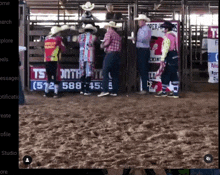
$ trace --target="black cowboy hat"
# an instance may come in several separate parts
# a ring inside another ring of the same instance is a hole
[[[164,28],[175,28],[175,25],[168,21],[164,21],[164,23],[159,27]]]

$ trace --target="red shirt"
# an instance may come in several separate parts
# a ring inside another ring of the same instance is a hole
[[[49,37],[46,37],[44,45],[45,50],[44,61],[58,61],[60,52],[60,48],[63,53],[65,51],[65,47],[62,41],[62,38],[59,36],[53,37],[51,36],[47,36]]]
[[[104,46],[106,50],[106,52],[121,51],[121,39],[120,35],[111,28],[109,28],[109,29],[106,33],[104,39]]]

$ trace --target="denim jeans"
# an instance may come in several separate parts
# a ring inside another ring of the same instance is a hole
[[[138,48],[136,49],[137,51],[137,58],[138,68],[142,82],[142,86],[143,90],[149,91],[149,87],[147,87],[147,82],[149,79],[148,75],[149,69],[149,62],[148,64],[150,57],[150,49],[148,48]]]
[[[102,82],[103,92],[109,92],[108,88],[109,86],[109,72],[112,78],[112,86],[113,88],[112,93],[118,93],[119,85],[119,78],[120,60],[120,53],[118,52],[110,52],[106,54],[104,59],[103,62],[103,80]]]
[[[178,74],[178,55],[176,51],[169,51],[166,58],[165,59],[167,63],[166,62],[166,66],[164,70],[164,71],[161,76],[162,84],[169,85],[170,80],[171,82],[175,82],[179,81]]]

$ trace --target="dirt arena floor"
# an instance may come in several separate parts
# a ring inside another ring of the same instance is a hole
[[[161,98],[157,98],[152,95],[122,94],[117,97],[105,97],[99,98],[95,94],[91,96],[82,96],[77,93],[65,93],[60,99],[46,98],[42,97],[43,92],[26,94],[26,105],[19,106],[19,169],[27,168],[23,163],[23,157],[27,155],[31,156],[33,160],[29,168],[72,168],[76,169],[87,168],[113,169],[130,167],[133,168],[162,168],[166,169],[179,168],[218,168],[218,92],[206,92],[200,93],[192,92],[182,93],[180,99]],[[213,158],[213,162],[208,164],[203,161],[206,154],[212,154]]]

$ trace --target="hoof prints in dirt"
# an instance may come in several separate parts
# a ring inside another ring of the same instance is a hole
[[[22,157],[29,154],[34,160],[29,168],[121,168],[125,167],[146,168],[153,168],[157,167],[166,168],[186,168],[218,168],[218,131],[218,99],[216,94],[202,95],[190,94],[190,96],[177,100],[168,99],[165,101],[151,97],[147,98],[133,95],[126,100],[122,97],[101,99],[94,96],[87,98],[77,95],[73,97],[65,96],[59,99],[58,106],[56,100],[52,99],[45,99],[40,96],[27,95],[27,102],[33,100],[31,104],[19,107],[19,168],[28,168],[23,165]],[[214,159],[213,163],[206,164],[203,159],[205,154],[212,154]]]

